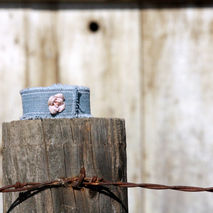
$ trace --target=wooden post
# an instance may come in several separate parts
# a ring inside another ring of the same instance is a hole
[[[53,119],[35,120],[15,121],[3,124],[3,185],[13,184],[17,182],[42,182],[56,179],[62,177],[70,177],[77,176],[83,166],[86,170],[86,175],[89,177],[97,176],[102,177],[107,180],[118,181],[126,181],[126,154],[125,125],[124,120],[118,119],[92,118],[85,119]],[[88,189],[74,190],[71,188],[59,187],[61,188],[49,189],[44,191],[28,199],[14,209],[14,213],[32,212],[39,213],[95,213],[99,212],[104,213],[122,213],[127,211],[121,204],[112,198],[101,193],[92,191]],[[127,209],[127,190],[122,188],[112,187],[110,189],[120,200]],[[4,213],[8,209],[11,204],[17,197],[19,193],[5,193],[3,198],[4,202]]]

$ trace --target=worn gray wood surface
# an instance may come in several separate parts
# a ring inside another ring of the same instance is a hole
[[[118,119],[91,118],[89,119],[71,119],[18,121],[3,124],[3,185],[14,184],[16,181],[25,182],[42,182],[62,177],[70,177],[77,176],[83,166],[86,170],[86,175],[89,177],[97,176],[102,177],[107,180],[118,181],[126,181],[126,156],[125,127],[124,120]],[[100,212],[104,213],[115,212],[126,212],[124,208],[118,202],[103,194],[84,189],[77,191],[70,188],[58,188],[45,191],[29,199],[13,210],[13,212],[35,212],[40,213],[53,212],[57,213],[62,212],[71,212],[90,213]],[[110,189],[122,202],[127,208],[127,189],[115,188]],[[13,201],[17,198],[18,193],[4,194],[4,213]]]
[[[143,69],[144,84],[143,87],[144,91],[142,95],[144,105],[143,110],[144,131],[143,146],[144,159],[142,163],[143,165],[143,180],[157,183],[208,186],[212,185],[213,175],[212,171],[213,167],[212,163],[213,157],[213,106],[213,73],[212,69],[213,65],[213,13],[212,9],[195,9],[188,8],[184,9],[147,10],[142,12],[144,62]],[[212,212],[213,207],[212,194],[208,193],[186,193],[170,191],[158,192],[160,191],[145,191],[143,198],[143,212],[148,213],[161,213],[170,212],[174,213],[185,212],[189,213]]]

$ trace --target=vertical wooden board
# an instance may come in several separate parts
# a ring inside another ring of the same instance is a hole
[[[0,118],[0,123],[10,120],[14,119],[18,119],[21,114],[21,100],[18,93],[20,89],[24,88],[25,82],[25,60],[24,41],[23,22],[23,18],[24,14],[23,11],[18,11],[12,10],[8,11],[4,9],[0,9],[0,36],[1,34],[0,45],[0,96],[3,102],[3,106],[1,107]],[[0,131],[0,138],[1,136],[1,129]]]
[[[141,123],[140,109],[141,111],[140,94],[140,24],[140,11],[137,9],[96,9],[88,10],[85,8],[82,10],[58,10],[57,26],[58,34],[58,46],[60,58],[59,62],[60,76],[61,83],[70,84],[85,85],[91,88],[91,102],[92,114],[95,116],[118,117],[125,118],[127,133],[128,181],[141,181],[141,159],[141,133],[140,129]],[[142,199],[140,190],[130,190],[129,195],[129,212],[140,212],[139,207]],[[91,31],[89,27],[92,22],[98,24],[99,28],[96,32]]]
[[[58,55],[57,34],[56,35],[57,28],[57,11],[53,10],[44,10],[41,8],[36,10],[26,10],[25,13],[24,26],[26,41],[26,58],[27,74],[26,72],[27,87],[42,86],[48,86],[58,82]]]
[[[0,96],[2,101],[0,115],[0,148],[2,143],[2,122],[17,119],[21,116],[21,100],[18,93],[25,85],[25,48],[25,37],[23,29],[24,27],[23,19],[24,17],[24,12],[21,10],[18,11],[13,9],[9,10],[4,9],[0,9],[0,72]],[[0,167],[0,185],[2,185],[2,167]],[[3,212],[2,202],[0,202],[0,212]],[[2,165],[2,156],[0,153],[0,165]],[[2,195],[0,195],[0,201],[2,201]]]
[[[207,186],[212,184],[213,175],[211,172],[213,168],[212,162],[213,158],[212,137],[213,139],[213,129],[212,125],[213,121],[213,73],[212,69],[213,65],[213,16],[212,9],[169,9],[162,10],[152,9],[142,11],[142,29],[143,49],[144,95],[143,99],[144,105],[143,117],[144,121],[144,140],[143,149],[145,153],[145,161],[143,161],[143,180],[157,183],[174,184]],[[149,213],[171,212],[175,213],[184,212],[191,212],[195,213],[204,212],[212,212],[213,207],[212,198],[212,194],[202,193],[164,192],[145,191],[143,199],[143,212]]]

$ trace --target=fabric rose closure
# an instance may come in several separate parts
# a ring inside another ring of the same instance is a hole
[[[65,99],[63,94],[59,93],[57,94],[56,94],[50,97],[48,101],[49,110],[51,114],[54,114],[62,112],[65,108],[65,102],[64,104]]]

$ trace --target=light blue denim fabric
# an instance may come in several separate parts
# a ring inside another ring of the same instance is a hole
[[[91,117],[90,108],[90,92],[89,88],[80,86],[75,86],[56,84],[49,87],[41,87],[29,88],[21,90],[20,93],[22,98],[23,114],[21,120],[41,119],[46,118],[70,118],[87,117]],[[65,98],[65,109],[61,112],[54,115],[51,114],[48,107],[48,101],[49,97],[54,95],[58,93],[62,93]]]

